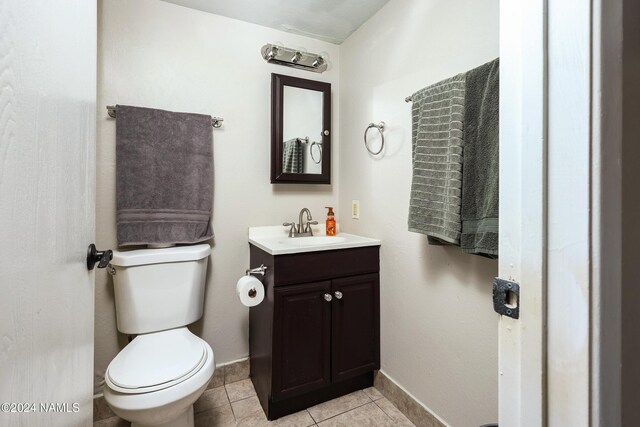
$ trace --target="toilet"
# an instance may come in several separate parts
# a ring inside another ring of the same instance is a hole
[[[194,427],[193,403],[202,395],[214,373],[215,367],[213,351],[208,343],[190,332],[186,326],[202,318],[208,256],[211,250],[208,244],[197,245],[124,251],[114,251],[111,263],[114,282],[117,325],[119,332],[136,336],[111,362],[105,372],[104,398],[115,414],[132,423],[132,427]]]

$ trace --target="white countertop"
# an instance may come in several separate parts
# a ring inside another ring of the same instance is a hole
[[[253,244],[271,255],[278,255],[322,251],[382,245],[380,240],[340,232],[335,236],[325,236],[325,230],[324,223],[312,227],[314,237],[302,237],[292,238],[288,237],[289,227],[279,226],[271,226],[249,227],[249,243]]]

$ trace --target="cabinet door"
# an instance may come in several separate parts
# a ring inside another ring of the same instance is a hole
[[[325,295],[330,295],[330,281],[277,287],[274,290],[274,307],[273,392],[272,399],[276,400],[315,390],[330,385],[330,366],[331,302],[325,300]]]
[[[338,381],[353,377],[379,368],[380,362],[379,339],[379,274],[368,274],[342,279],[332,280],[333,309],[332,314],[332,381]]]

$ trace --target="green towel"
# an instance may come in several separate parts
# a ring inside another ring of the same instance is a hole
[[[459,74],[418,91],[412,95],[412,159],[413,173],[410,200],[408,224],[409,231],[421,233],[427,235],[430,244],[443,245],[449,244],[458,245],[461,231],[461,220],[460,216],[462,179],[462,147],[465,82],[465,74]]]
[[[498,256],[499,142],[499,58],[466,73],[463,139],[464,143],[462,183],[462,204],[461,208],[462,230],[460,238],[460,246],[464,252],[495,258]]]

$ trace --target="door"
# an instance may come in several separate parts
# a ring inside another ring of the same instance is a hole
[[[593,299],[592,253],[599,226],[594,208],[600,202],[592,197],[592,185],[598,181],[592,174],[592,90],[597,88],[592,80],[592,46],[593,29],[592,2],[565,0],[558,2],[531,0],[522,2],[501,1],[500,56],[500,247],[499,276],[520,283],[519,319],[501,318],[499,328],[499,425],[508,427],[539,426],[559,427],[596,425],[592,415],[591,388],[595,380],[590,347],[598,342],[593,334],[590,303],[596,308],[599,303]]]
[[[274,288],[274,316],[273,392],[272,400],[276,400],[322,388],[330,384],[330,369],[331,299],[331,281],[320,282],[278,287]]]
[[[332,315],[332,380],[336,382],[379,369],[380,364],[379,343],[379,274],[367,274],[332,281],[333,300]]]
[[[94,274],[87,271],[85,258],[88,244],[94,240],[94,186],[96,107],[96,2],[82,1],[35,1],[5,0],[0,3],[0,401],[0,426],[88,426],[92,425]]]

